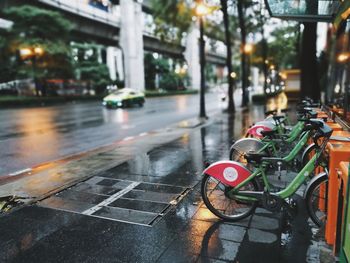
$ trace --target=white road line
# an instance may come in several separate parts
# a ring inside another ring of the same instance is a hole
[[[127,187],[111,196],[100,203],[91,208],[86,210],[82,212],[82,214],[87,215],[91,215],[97,211],[118,199],[133,189],[141,183],[139,182],[133,182]]]
[[[126,141],[131,140],[135,138],[132,136],[128,137],[127,137],[122,140]]]
[[[28,172],[29,172],[33,170],[30,168],[25,168],[27,169],[20,170],[13,173],[10,173],[9,176],[13,176]]]
[[[140,133],[139,136],[145,136],[149,133],[146,132],[142,132],[144,133]]]

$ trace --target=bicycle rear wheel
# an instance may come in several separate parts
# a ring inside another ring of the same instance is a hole
[[[308,212],[313,222],[319,227],[325,226],[327,216],[327,212],[328,182],[328,177],[324,176],[319,178],[319,179],[312,183],[307,191],[305,199]]]
[[[232,188],[225,185],[213,177],[209,175],[205,175],[202,180],[201,189],[201,194],[204,202],[208,209],[214,214],[220,218],[229,221],[237,221],[242,219],[248,216],[253,213],[257,205],[257,202],[242,202],[232,199],[227,196],[227,192]],[[242,190],[253,191],[258,191],[258,184],[253,180],[246,185]]]

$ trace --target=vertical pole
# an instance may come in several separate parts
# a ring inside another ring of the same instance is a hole
[[[203,18],[203,17],[199,16],[200,37],[199,41],[200,49],[200,76],[200,112],[199,117],[202,118],[206,118],[205,101],[205,52],[204,29]]]
[[[247,88],[251,86],[251,77],[252,79],[251,72],[251,53],[247,54]],[[247,89],[246,96],[249,97],[248,91]]]
[[[39,96],[39,93],[37,80],[36,74],[37,76],[36,71],[36,57],[35,53],[32,57],[32,72],[34,84],[36,95],[37,96]]]
[[[241,45],[242,49],[241,60],[241,68],[242,88],[242,107],[246,107],[248,104],[247,87],[247,80],[248,78],[246,70],[247,70],[247,61],[246,55],[244,51],[244,47],[246,46],[246,27],[245,22],[243,0],[237,0],[237,7],[238,13],[239,25],[241,32]]]
[[[228,12],[227,0],[221,0],[221,8],[223,15],[224,22],[225,28],[225,40],[227,49],[226,60],[226,64],[228,72],[228,112],[232,113],[233,112],[235,111],[235,108],[233,96],[234,87],[235,85],[234,80],[231,76],[232,71],[233,72],[231,59],[232,59],[231,35],[230,30],[230,26]]]

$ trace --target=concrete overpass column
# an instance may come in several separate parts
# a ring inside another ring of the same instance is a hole
[[[124,80],[124,76],[123,59],[123,55],[121,49],[119,48],[109,46],[107,49],[107,65],[109,69],[110,76],[112,80]]]
[[[191,80],[191,85],[192,89],[196,89],[199,90],[200,86],[200,69],[199,48],[199,32],[198,28],[195,23],[189,31],[186,39],[186,43],[185,58],[188,64],[188,73]]]
[[[115,81],[117,78],[117,73],[116,75],[117,70],[116,67],[116,63],[115,48],[113,47],[107,47],[107,64],[109,71],[110,74],[110,78]]]
[[[120,0],[121,24],[121,34],[120,32],[121,39],[120,44],[123,51],[124,56],[125,78],[125,86],[133,89],[142,91],[145,89],[144,68],[144,57],[143,34],[143,22],[142,5],[138,2],[131,0]]]

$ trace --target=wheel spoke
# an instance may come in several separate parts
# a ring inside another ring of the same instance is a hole
[[[247,216],[255,209],[256,203],[252,202],[247,202],[243,203],[231,198],[227,195],[228,187],[224,185],[217,180],[209,176],[208,176],[203,179],[202,188],[202,196],[205,203],[208,208],[216,215],[224,219],[230,220],[234,221],[243,218]],[[255,190],[255,187],[251,181],[244,189],[247,190]]]
[[[313,188],[312,186],[310,191],[311,191],[308,195],[309,200],[308,198],[307,202],[310,215],[311,219],[313,220],[316,225],[321,226],[325,224],[327,216],[326,213],[326,205],[327,187],[327,183],[328,183],[327,179],[322,180],[324,181],[319,181]]]

